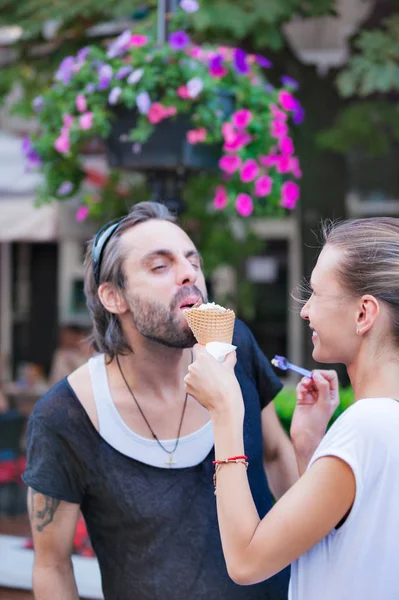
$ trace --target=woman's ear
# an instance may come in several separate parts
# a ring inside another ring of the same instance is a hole
[[[126,312],[129,308],[125,298],[121,291],[113,286],[110,282],[106,282],[101,284],[98,290],[98,294],[101,302],[107,311],[116,314],[122,314]]]
[[[366,295],[361,298],[356,320],[356,330],[359,335],[365,334],[373,325],[376,320],[378,316],[380,311],[380,307],[378,301],[374,296],[370,295]]]

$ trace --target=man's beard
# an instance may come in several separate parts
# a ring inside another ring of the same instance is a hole
[[[168,309],[162,304],[155,301],[150,301],[137,295],[127,297],[132,318],[136,329],[143,337],[169,347],[182,349],[191,347],[196,343],[196,339],[188,325],[185,326],[179,313],[182,309],[178,308],[183,300],[193,294],[199,295],[206,302],[203,295],[198,288],[195,287],[187,290],[184,290],[177,295],[173,301],[170,309]]]

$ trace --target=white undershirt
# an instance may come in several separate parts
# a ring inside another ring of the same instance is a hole
[[[202,427],[191,434],[180,438],[176,449],[173,455],[173,464],[169,463],[170,457],[169,453],[175,447],[176,439],[160,440],[168,453],[160,447],[156,440],[146,438],[137,434],[127,426],[121,417],[115,405],[110,392],[104,354],[98,354],[89,359],[88,364],[97,411],[99,427],[99,433],[104,440],[114,448],[126,456],[156,467],[165,468],[185,468],[197,465],[203,461],[211,450],[214,444],[212,425],[210,420]]]

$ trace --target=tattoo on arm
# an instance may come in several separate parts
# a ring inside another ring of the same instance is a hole
[[[33,528],[35,525],[37,532],[42,532],[46,526],[52,522],[55,514],[60,503],[60,500],[40,494],[31,488],[30,487],[28,497],[28,509],[31,522]],[[40,498],[37,498],[38,494]]]

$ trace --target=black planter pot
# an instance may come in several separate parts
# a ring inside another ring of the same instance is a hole
[[[138,114],[136,110],[131,110],[124,107],[113,107],[114,119],[110,136],[106,142],[106,151],[108,163],[111,167],[131,170],[157,172],[216,169],[221,155],[221,145],[199,144],[193,145],[188,143],[186,137],[187,131],[195,128],[188,115],[181,114],[163,121],[155,126],[155,130],[146,143],[142,144],[139,152],[134,152],[134,143],[129,139],[129,133],[136,125]],[[232,113],[234,105],[233,96],[226,94],[219,94],[214,98],[219,109],[227,116]]]

